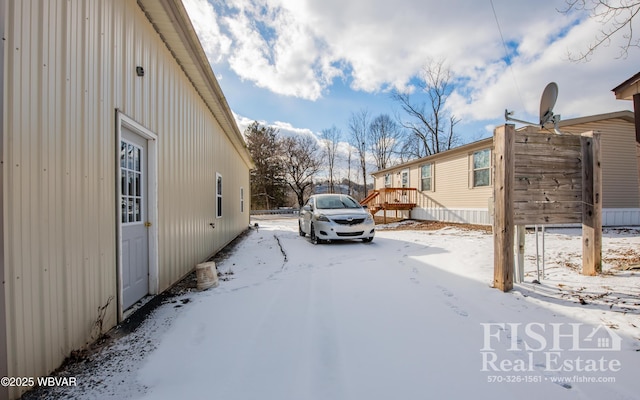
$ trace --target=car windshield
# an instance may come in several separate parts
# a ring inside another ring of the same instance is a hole
[[[340,195],[334,196],[324,196],[316,198],[316,207],[319,209],[328,209],[361,208],[360,204],[352,198],[348,196]]]

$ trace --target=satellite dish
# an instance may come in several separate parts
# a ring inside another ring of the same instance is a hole
[[[543,126],[548,122],[552,120],[554,115],[553,110],[557,99],[558,93],[558,85],[554,82],[550,82],[545,88],[542,95],[540,103],[540,125]]]
[[[553,121],[555,133],[562,134],[558,129],[558,124],[560,121],[560,115],[553,115],[553,108],[556,102],[558,94],[558,85],[554,82],[550,82],[545,88],[542,95],[540,103],[540,118],[539,123],[540,127],[544,127],[545,124]],[[517,119],[512,117],[513,111],[505,110],[505,120],[518,122],[530,125],[537,125],[534,123]]]

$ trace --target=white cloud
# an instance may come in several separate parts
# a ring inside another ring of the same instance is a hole
[[[189,15],[195,30],[198,35],[207,56],[211,62],[216,63],[220,62],[229,54],[232,42],[227,36],[221,33],[217,22],[219,18],[211,4],[206,0],[183,0],[183,3]]]
[[[350,175],[352,181],[357,182],[362,182],[360,167],[357,152],[355,148],[345,141],[340,141],[337,147],[335,164],[334,179],[339,180],[346,178]],[[319,135],[314,133],[312,130],[304,128],[297,128],[286,122],[276,121],[271,123],[266,121],[258,121],[260,124],[277,129],[279,134],[284,137],[311,136],[317,141],[320,151],[324,153],[324,148]],[[244,132],[247,127],[255,121],[252,119],[233,113],[240,130]],[[372,173],[376,170],[375,165],[375,161],[369,153],[367,159],[367,165],[368,173]],[[321,170],[316,179],[328,179],[328,170]],[[349,171],[349,149],[351,149],[351,168]],[[367,178],[370,184],[371,178]]]
[[[280,134],[286,137],[303,136],[309,136],[314,138],[320,146],[320,138],[309,129],[305,128],[295,128],[289,123],[279,121],[275,121],[275,122],[268,125],[275,128],[279,130]]]
[[[329,58],[323,57],[322,52],[325,48],[320,38],[313,35],[308,27],[289,10],[276,2],[235,0],[227,3],[226,14],[211,23],[212,36],[221,29],[225,31],[232,42],[231,49],[226,59],[230,67],[241,79],[250,81],[259,87],[284,95],[313,100],[320,98],[324,89],[337,77],[341,75],[341,71],[333,65]]]
[[[480,72],[466,89],[471,89],[469,97],[456,92],[452,97],[449,105],[459,117],[469,120],[485,120],[500,117],[506,108],[516,111],[516,117],[536,121],[539,114],[540,96],[547,83],[554,81],[559,85],[559,97],[554,111],[563,115],[564,118],[597,114],[630,108],[629,104],[615,100],[611,89],[636,72],[638,56],[633,55],[633,61],[623,62],[615,59],[618,49],[611,47],[600,49],[598,55],[589,62],[576,63],[568,61],[567,49],[579,48],[597,32],[598,27],[593,21],[589,20],[573,27],[564,37],[550,43],[535,47],[523,40],[520,46],[527,46],[526,51],[512,60],[512,67],[508,68],[505,64],[494,64]]]
[[[619,49],[616,43],[599,49],[589,63],[572,63],[567,60],[568,51],[581,52],[595,38],[602,26],[580,13],[565,15],[556,11],[566,6],[564,0],[516,1],[494,0],[495,15],[490,2],[466,0],[441,1],[399,0],[392,2],[385,0],[213,0],[215,8],[204,0],[184,0],[209,57],[213,63],[224,63],[243,80],[281,95],[310,100],[315,100],[331,94],[333,80],[343,78],[352,89],[367,92],[381,92],[393,87],[405,89],[429,59],[444,59],[449,65],[459,85],[449,100],[448,108],[465,123],[502,119],[506,107],[515,111],[518,118],[535,120],[538,116],[539,98],[546,83],[556,81],[560,89],[555,111],[567,118],[631,108],[630,104],[615,100],[611,89],[638,71],[640,52],[631,52],[627,60],[617,60]],[[285,123],[277,123],[278,130],[300,134],[299,129]],[[509,52],[506,56],[496,17]],[[640,30],[640,20],[635,22],[636,32]]]

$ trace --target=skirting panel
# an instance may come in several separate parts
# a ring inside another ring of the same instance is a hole
[[[428,209],[420,208],[411,209],[411,218],[418,220],[432,220],[446,222],[475,224],[480,225],[492,225],[491,217],[487,209],[456,209],[434,208]],[[602,227],[629,226],[640,226],[640,208],[624,208],[626,209],[604,208],[602,216],[603,216]]]

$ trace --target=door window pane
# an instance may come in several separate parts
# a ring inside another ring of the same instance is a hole
[[[143,192],[143,183],[142,169],[144,164],[143,155],[143,148],[122,140],[120,148],[121,165],[121,185],[122,223],[129,223],[142,222],[143,218],[143,209],[144,199],[142,198]]]
[[[121,168],[125,168],[126,166],[126,161],[127,145],[125,142],[121,142],[120,155],[120,164]]]
[[[122,223],[126,223],[127,221],[127,202],[126,198],[123,198],[121,201],[121,221]]]

